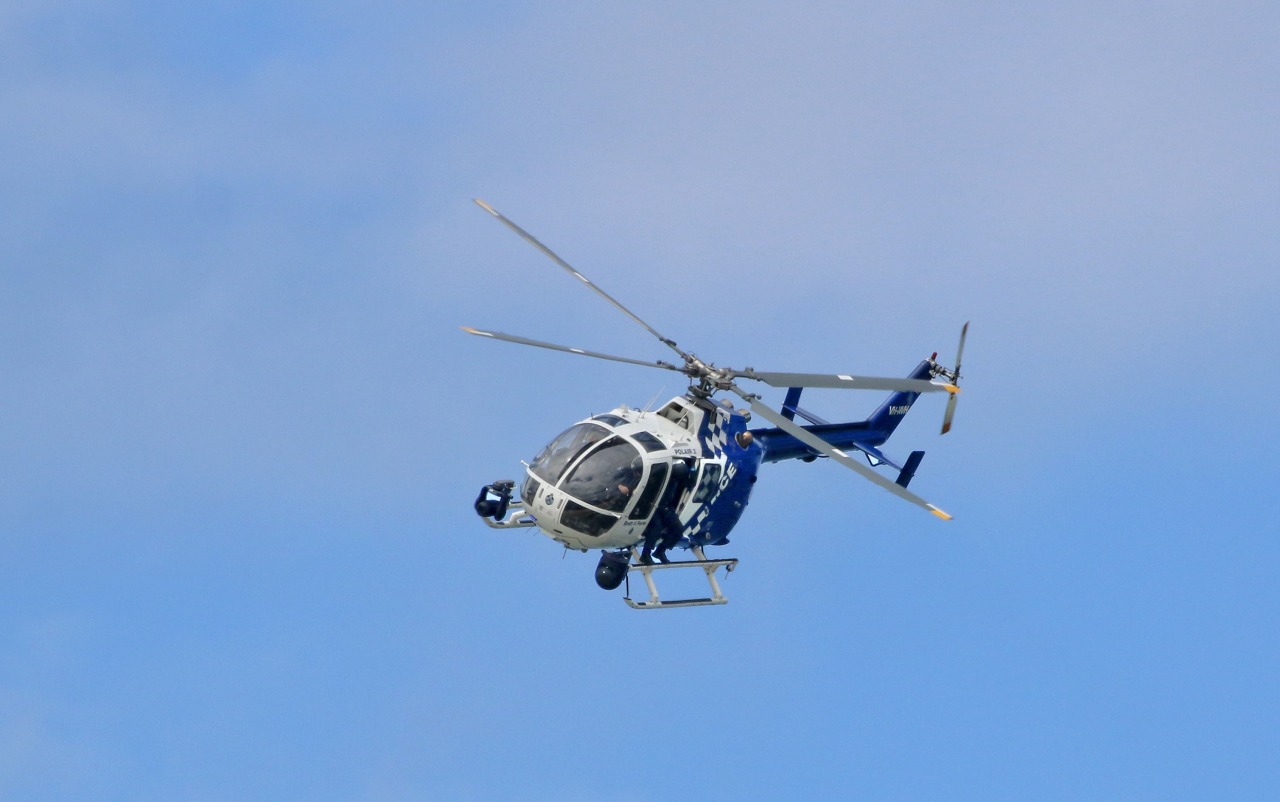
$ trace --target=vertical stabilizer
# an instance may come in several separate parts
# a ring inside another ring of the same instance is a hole
[[[895,392],[866,420],[868,425],[882,435],[881,443],[893,432],[920,395],[916,392]],[[927,380],[931,378],[932,363],[928,360],[923,360],[908,378]]]

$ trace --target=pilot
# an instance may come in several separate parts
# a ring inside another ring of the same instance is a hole
[[[640,562],[647,565],[653,564],[655,558],[661,563],[666,564],[672,562],[666,555],[667,550],[674,546],[680,539],[683,527],[676,512],[676,507],[685,489],[691,472],[689,462],[684,459],[675,459],[672,464],[671,473],[667,486],[658,502],[653,516],[645,532],[645,537]]]
[[[633,491],[639,483],[643,468],[643,460],[638,456],[631,461],[630,465],[615,472],[614,484],[605,489],[605,501],[607,508],[620,510],[625,507]]]

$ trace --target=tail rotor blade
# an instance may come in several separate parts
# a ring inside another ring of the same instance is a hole
[[[960,374],[961,363],[969,322],[967,321],[963,326],[959,341],[955,363],[954,371],[955,375],[954,379],[957,384]]]
[[[948,399],[944,414],[944,418],[941,430],[941,434],[947,434],[951,429],[957,403],[958,394],[952,392]]]
[[[953,388],[957,386],[960,378],[961,364],[969,324],[968,320],[963,326],[959,340],[954,368],[948,375],[951,379]],[[952,391],[950,395],[946,406],[941,430],[941,434],[946,434],[951,430],[958,399],[958,392]]]

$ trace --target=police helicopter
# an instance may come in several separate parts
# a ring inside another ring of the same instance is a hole
[[[925,453],[915,450],[900,464],[880,449],[922,393],[948,392],[941,433],[949,432],[955,412],[961,361],[968,324],[962,326],[954,368],[940,366],[936,353],[919,363],[906,378],[759,371],[716,366],[677,346],[529,233],[478,198],[477,204],[646,331],[677,356],[679,360],[650,362],[463,326],[464,332],[486,338],[681,373],[691,382],[688,391],[652,412],[623,407],[579,421],[550,442],[526,467],[518,496],[514,479],[485,484],[474,503],[475,512],[491,527],[501,529],[533,527],[570,550],[602,550],[594,578],[601,588],[612,591],[627,582],[626,603],[639,610],[727,603],[715,573],[735,569],[737,559],[708,559],[703,548],[728,544],[728,535],[743,514],[762,464],[791,459],[829,458],[944,521],[951,515],[907,489]],[[888,391],[888,397],[866,420],[830,423],[798,406],[805,387]],[[682,569],[705,572],[711,596],[663,600],[656,587],[655,572]],[[738,384],[746,380],[788,390],[778,411]],[[639,570],[650,594],[647,600],[631,599],[629,575]],[[693,552],[694,560],[670,560],[665,551],[677,547]],[[738,397],[747,407],[738,409],[730,398],[715,399],[717,392]],[[765,428],[748,427],[754,415],[773,425]],[[896,471],[896,477],[874,470],[882,466]]]

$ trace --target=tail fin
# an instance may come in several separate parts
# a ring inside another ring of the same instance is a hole
[[[886,400],[867,420],[870,427],[883,434],[883,438],[887,439],[893,432],[918,398],[920,394],[916,392],[897,392],[890,395]],[[931,379],[931,360],[923,360],[908,378],[915,379]]]

